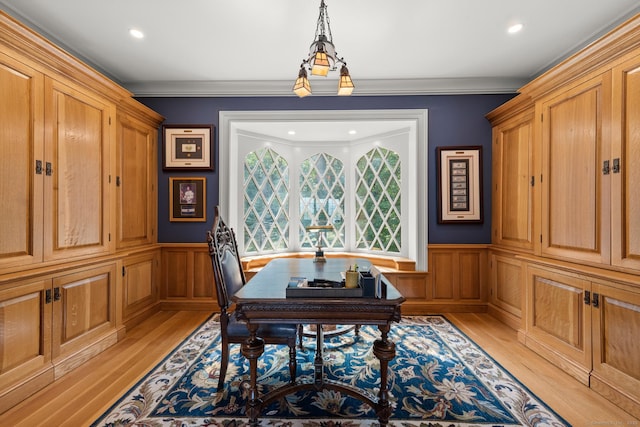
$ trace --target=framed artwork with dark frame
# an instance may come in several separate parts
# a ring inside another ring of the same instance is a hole
[[[437,157],[436,161],[437,171],[438,222],[443,224],[450,223],[483,223],[482,182],[482,146],[458,146],[454,147],[436,147]]]
[[[170,222],[206,222],[206,177],[169,177],[169,206]]]
[[[168,170],[213,170],[214,159],[213,158],[213,151],[214,125],[163,125],[163,169]]]

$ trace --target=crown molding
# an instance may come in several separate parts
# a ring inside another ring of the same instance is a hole
[[[462,94],[506,94],[517,93],[520,87],[528,83],[528,79],[518,78],[437,78],[432,79],[407,79],[361,80],[355,81],[356,87],[352,96],[433,95]],[[292,91],[293,81],[149,81],[121,83],[137,97],[256,97],[279,96],[295,96]],[[320,81],[311,79],[312,96],[336,96],[337,80],[326,80]]]

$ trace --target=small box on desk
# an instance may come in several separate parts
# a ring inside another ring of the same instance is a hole
[[[372,298],[376,297],[376,278],[369,272],[360,272],[359,279],[359,283],[362,290],[362,297]]]

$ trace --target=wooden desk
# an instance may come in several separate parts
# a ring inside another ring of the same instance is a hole
[[[388,398],[388,364],[395,356],[395,344],[388,339],[391,322],[399,322],[401,317],[400,308],[405,299],[383,276],[382,280],[386,288],[386,297],[380,298],[286,298],[286,288],[291,277],[305,277],[311,279],[341,280],[340,272],[345,271],[353,263],[366,267],[371,266],[366,260],[341,258],[328,258],[326,263],[313,263],[313,259],[303,258],[273,259],[231,298],[236,304],[236,314],[246,321],[251,336],[242,345],[242,353],[250,362],[250,386],[247,412],[251,426],[257,426],[262,408],[275,399],[300,390],[311,389],[315,390],[330,389],[340,391],[368,403],[375,411],[381,426],[387,426],[392,410]],[[313,383],[298,381],[279,388],[263,396],[259,396],[257,388],[257,362],[264,349],[264,341],[255,334],[259,323],[326,324],[376,325],[382,336],[374,342],[373,352],[380,362],[381,383],[377,396],[349,385],[324,379],[322,352],[323,343],[322,328],[318,326],[317,349],[314,361],[315,371]]]

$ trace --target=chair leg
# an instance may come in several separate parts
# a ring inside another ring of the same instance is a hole
[[[219,372],[220,372],[217,390],[220,391],[222,390],[224,385],[226,374],[229,358],[229,345],[227,342],[223,342],[221,346],[221,362]]]
[[[295,341],[289,345],[289,363],[290,377],[290,381],[291,383],[295,383],[296,379],[297,363],[296,356],[297,356],[296,349],[296,345]]]
[[[361,325],[355,325],[355,336],[358,337],[359,337],[359,333],[360,331]]]
[[[300,350],[304,350],[303,340],[304,336],[304,325],[302,324],[298,324],[298,332],[299,348]]]

